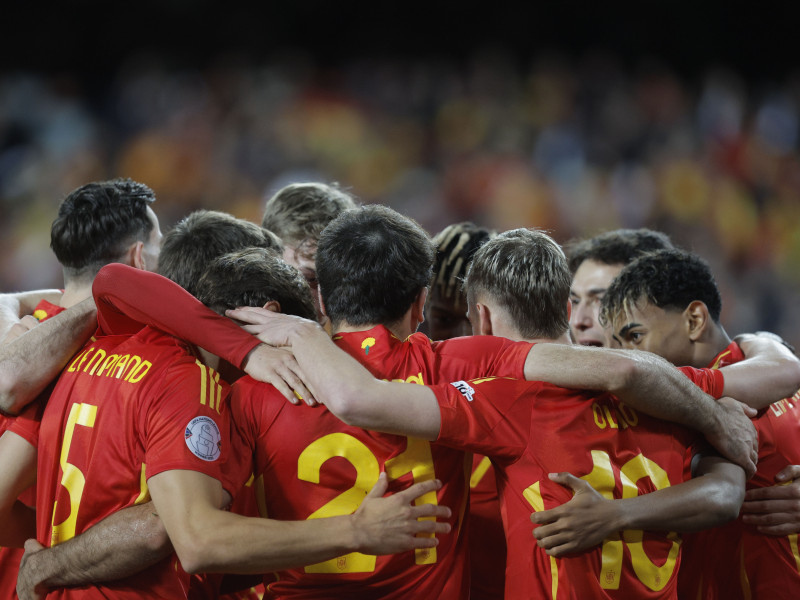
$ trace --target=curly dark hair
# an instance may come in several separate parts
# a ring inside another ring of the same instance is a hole
[[[667,234],[645,228],[638,229],[619,229],[605,232],[591,238],[580,240],[574,240],[564,245],[565,252],[568,258],[570,271],[574,274],[584,261],[591,260],[608,265],[626,265],[643,253],[675,247]]]
[[[706,306],[712,319],[718,324],[722,308],[720,292],[707,262],[697,255],[687,251],[676,249],[668,249],[645,254],[629,263],[613,281],[604,295],[600,317],[601,323],[607,324],[618,315],[640,301],[644,300],[662,309],[669,308],[684,310],[692,301],[702,301]]]

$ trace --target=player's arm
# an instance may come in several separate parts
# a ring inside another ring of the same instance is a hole
[[[133,575],[172,554],[172,546],[152,502],[120,510],[70,540],[49,548],[44,548],[34,540],[28,540],[25,544],[25,551],[20,566],[17,587],[20,599],[44,596],[48,590],[59,587],[82,585],[119,579]]]
[[[33,291],[0,294],[0,340],[4,337],[10,328],[26,315],[32,314],[39,301],[43,299],[55,304],[58,302],[62,294],[60,290],[49,289]]]
[[[437,545],[437,539],[428,537],[414,537],[419,533],[448,533],[450,524],[430,520],[418,521],[420,517],[449,517],[449,508],[430,505],[412,506],[413,500],[425,493],[439,489],[442,484],[438,480],[423,482],[383,499],[388,482],[384,473],[354,514],[350,515],[302,521],[280,521],[240,516],[220,509],[223,493],[221,483],[208,475],[188,470],[172,470],[153,475],[148,481],[152,497],[183,566],[187,572],[261,573],[311,564],[352,552],[371,554],[387,554]]]
[[[96,312],[93,300],[88,298],[27,331],[23,334],[8,342],[0,344],[0,410],[10,414],[18,414],[25,406],[36,398],[58,374],[78,349],[85,343],[96,328]]]
[[[747,491],[742,509],[742,518],[745,524],[756,526],[760,533],[776,536],[782,536],[800,533],[800,465],[788,465],[776,475],[776,485],[764,488],[755,488]]]
[[[800,389],[800,361],[786,345],[769,334],[743,334],[735,338],[745,355],[746,359],[737,363],[723,367],[725,382],[724,394],[735,398],[756,409],[762,409],[779,400],[790,397]]]
[[[310,398],[311,394],[304,384],[305,377],[291,354],[265,345],[229,319],[215,313],[177,284],[160,275],[116,263],[104,266],[93,280],[93,294],[98,307],[98,323],[105,333],[134,332],[147,324],[203,348],[237,367],[244,368],[257,345],[263,380],[272,384],[288,399],[295,399],[295,392],[302,398]]]
[[[10,431],[5,431],[0,438],[0,464],[4,465],[0,471],[0,521],[3,525],[0,529],[0,546],[13,547],[22,547],[26,539],[36,536],[35,511],[18,500],[19,495],[35,482],[37,465],[37,449],[22,437]]]
[[[377,380],[357,361],[336,346],[319,323],[293,316],[258,310],[264,321],[257,326],[260,334],[266,336],[270,344],[290,347],[300,366],[308,374],[307,383],[315,398],[324,403],[333,414],[348,424],[367,429],[434,440],[438,437],[441,420],[438,402],[434,393],[426,386]],[[261,379],[258,367],[258,357],[255,353],[248,363],[248,373],[256,379]],[[239,315],[246,317],[246,308],[228,312],[234,319]]]
[[[627,404],[646,414],[682,425],[700,432],[722,455],[743,467],[749,477],[754,473],[757,456],[757,434],[748,417],[756,415],[729,398],[719,402],[703,391],[679,370],[666,360],[652,353],[636,350],[622,350],[547,343],[533,345],[526,361],[525,379],[546,381],[562,387],[608,391]]]
[[[683,483],[631,498],[616,500],[606,499],[594,490],[589,483],[568,473],[550,474],[550,479],[573,490],[575,494],[572,500],[554,509],[533,513],[530,520],[537,525],[533,533],[538,545],[546,550],[548,554],[557,557],[591,548],[613,534],[625,530],[647,530],[688,532],[717,526],[736,518],[744,496],[745,474],[740,467],[716,455],[700,458],[694,478]]]

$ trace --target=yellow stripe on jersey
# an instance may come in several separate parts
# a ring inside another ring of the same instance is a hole
[[[483,458],[475,469],[470,478],[469,484],[470,488],[475,488],[482,479],[488,470],[491,465],[491,461],[488,457],[484,456]]]
[[[206,405],[206,401],[207,385],[206,381],[207,379],[207,367],[202,363],[198,360],[196,360],[196,364],[200,367],[200,383],[201,387],[200,392],[200,402],[202,405]]]
[[[535,512],[539,512],[544,511],[543,499],[540,490],[540,481],[533,484],[523,491],[523,496],[529,503]],[[555,557],[549,556],[551,575],[551,596],[554,600],[557,598],[558,586],[558,564]]]
[[[714,369],[718,369],[720,364],[724,358],[731,354],[731,350],[727,350],[721,354],[710,368]]]
[[[790,547],[795,560],[798,572],[800,572],[800,551],[798,547],[798,534],[792,534],[788,535]]]
[[[150,501],[151,499],[149,492],[149,489],[147,485],[147,480],[145,471],[146,467],[145,463],[142,463],[140,477],[140,493],[134,502],[134,505],[142,504]]]
[[[752,600],[752,594],[749,581],[745,567],[744,552],[744,548],[740,546],[739,553],[739,569],[740,581],[743,597],[746,600]]]

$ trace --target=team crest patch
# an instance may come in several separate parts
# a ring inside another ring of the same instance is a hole
[[[473,401],[475,391],[467,382],[462,380],[463,381],[451,382],[451,385],[455,387],[469,402]]]
[[[376,343],[375,338],[371,337],[367,337],[362,341],[361,348],[365,350],[365,355],[368,355],[371,347],[373,347]]]
[[[187,446],[194,455],[203,460],[211,462],[217,460],[221,453],[221,437],[219,429],[215,422],[210,417],[204,416],[198,416],[190,421],[185,430],[185,439]]]

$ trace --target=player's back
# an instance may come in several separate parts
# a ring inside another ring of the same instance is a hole
[[[800,552],[798,548],[798,535],[771,536],[759,533],[755,527],[744,523],[740,515],[738,519],[717,528],[692,534],[687,540],[686,556],[692,560],[681,573],[680,589],[687,594],[700,594],[705,597],[736,600],[748,598],[759,599],[772,599],[795,598],[800,587]],[[774,486],[777,473],[790,464],[800,464],[800,391],[792,397],[778,401],[761,412],[754,422],[759,438],[758,461],[755,475],[746,484],[747,490]],[[714,367],[723,367],[744,360],[744,355],[737,343],[733,342],[711,362]]]
[[[426,598],[459,599],[468,597],[467,549],[463,523],[471,458],[462,451],[437,446],[420,439],[369,432],[344,424],[323,408],[291,407],[273,389],[245,378],[234,385],[234,418],[238,426],[248,428],[243,437],[254,441],[256,472],[263,475],[265,513],[270,517],[302,519],[353,513],[383,471],[389,476],[391,492],[402,489],[415,482],[436,478],[443,480],[443,489],[420,499],[420,503],[438,503],[452,508],[452,533],[440,537],[436,548],[383,557],[345,556],[317,565],[282,573],[278,582],[269,585],[269,593],[286,598]],[[466,342],[473,352],[465,351],[463,342],[435,347],[421,334],[402,342],[382,326],[365,331],[335,335],[336,343],[363,363],[376,377],[419,384],[479,375],[481,369],[502,368],[520,374],[530,345],[515,346],[507,340],[492,337],[488,343]],[[497,350],[478,353],[476,349],[487,350],[487,345]]]
[[[193,426],[189,416],[198,412],[189,404],[215,403],[218,408],[228,392],[214,379],[214,372],[203,368],[179,341],[152,330],[146,329],[135,336],[111,336],[95,338],[79,352],[61,375],[42,418],[39,447],[37,537],[46,546],[65,542],[121,508],[149,501],[146,478],[169,468],[184,468],[188,454],[198,458],[207,449],[206,460],[213,461],[219,454],[219,436],[207,420],[197,424],[210,427],[209,443],[192,449],[189,438],[209,433]],[[180,597],[186,593],[187,578],[172,556],[134,576],[105,585],[63,589],[53,593],[65,597]],[[174,398],[186,399],[183,380],[187,376],[194,380],[205,376],[205,396],[191,395],[191,403],[170,400]]]
[[[680,540],[666,534],[625,531],[621,537],[605,541],[602,547],[567,558],[553,559],[537,546],[531,533],[530,512],[555,508],[571,499],[571,492],[548,479],[548,473],[566,471],[589,481],[606,498],[630,497],[679,483],[685,479],[685,457],[695,435],[677,426],[649,418],[620,403],[611,395],[567,390],[546,384],[490,378],[460,386],[457,394],[447,391],[452,414],[462,416],[443,420],[440,442],[474,450],[488,455],[496,467],[508,548],[508,566],[506,572],[506,598],[673,598],[675,594]]]

